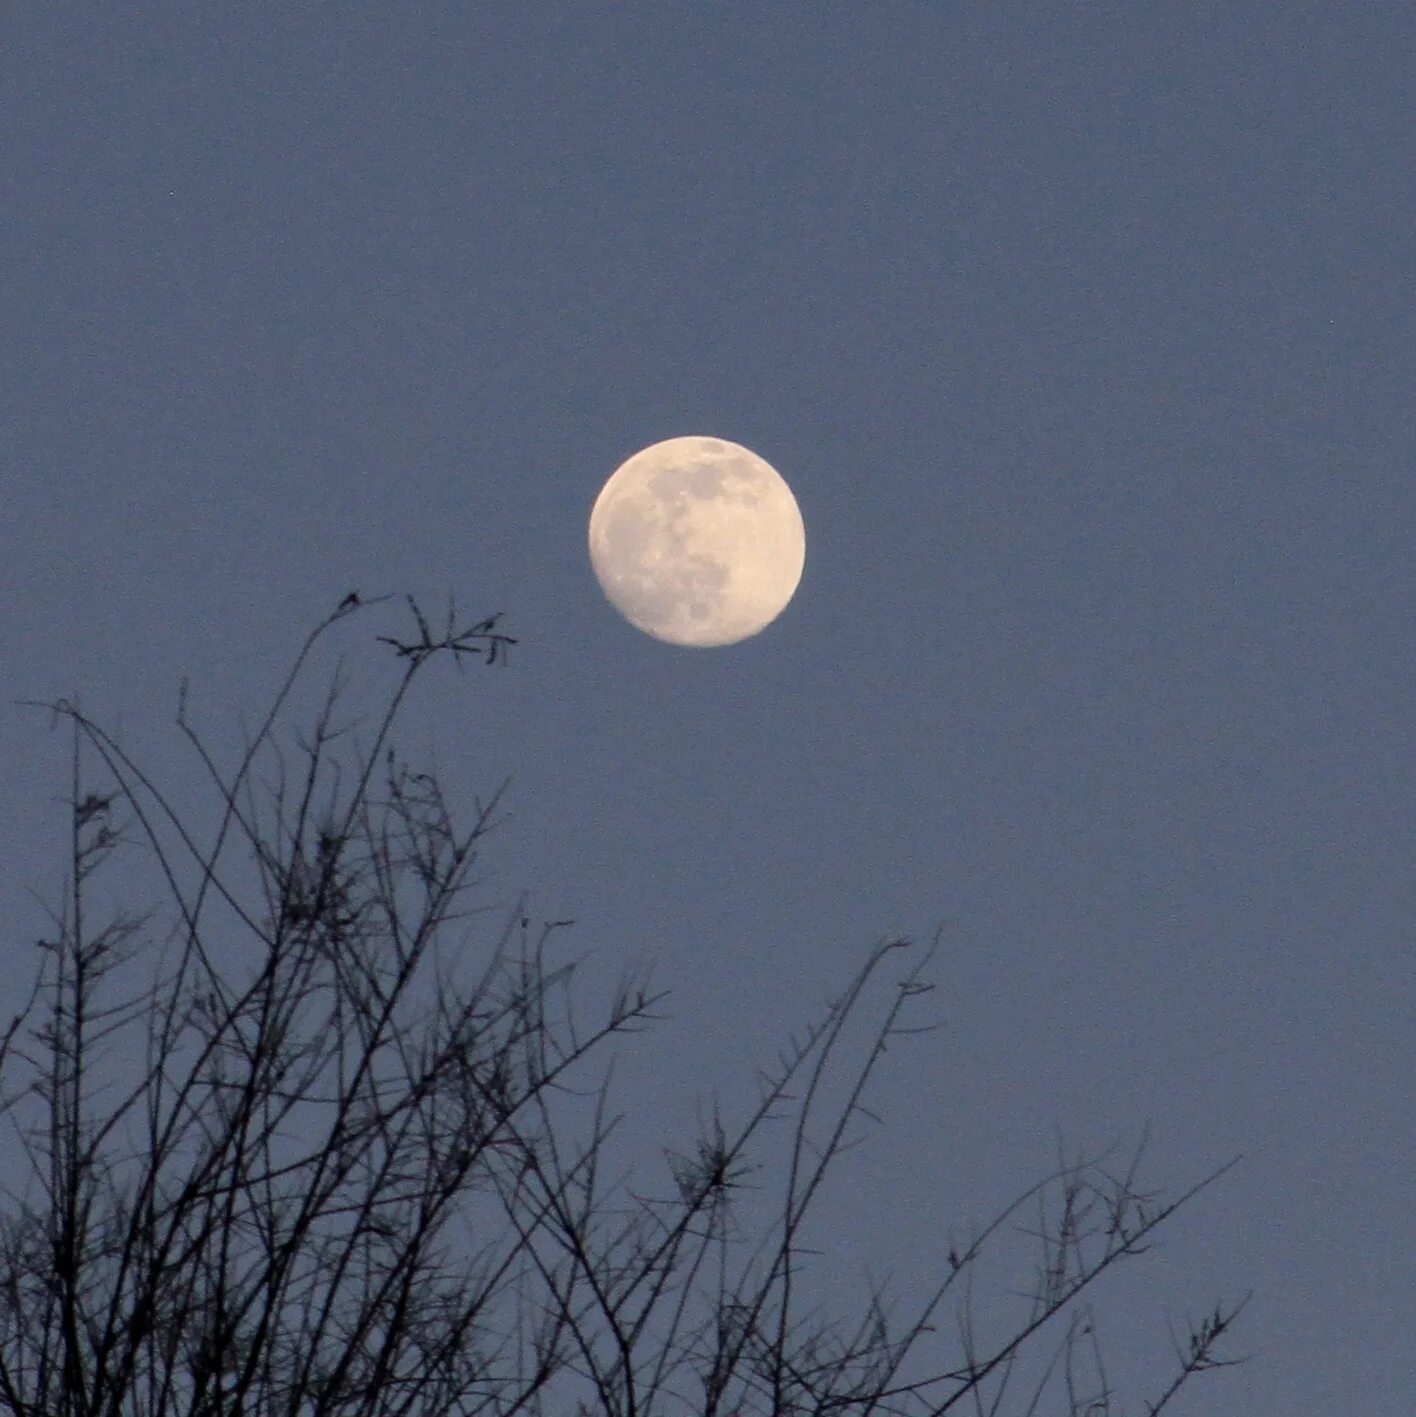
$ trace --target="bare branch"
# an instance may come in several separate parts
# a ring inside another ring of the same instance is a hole
[[[880,941],[825,1011],[790,1039],[744,1116],[730,1119],[716,1103],[690,1143],[666,1148],[657,1174],[606,1175],[615,1123],[607,1049],[655,1019],[663,996],[628,974],[597,1021],[576,1017],[581,961],[562,953],[569,921],[536,922],[523,900],[497,924],[473,876],[502,799],[456,804],[435,777],[400,760],[392,737],[415,678],[431,660],[502,662],[512,643],[495,616],[435,624],[409,597],[410,630],[376,638],[393,649],[399,677],[376,712],[349,719],[342,659],[306,731],[287,735],[287,717],[318,640],[390,599],[349,593],[311,635],[228,770],[195,729],[184,680],[176,723],[215,799],[215,829],[204,836],[117,740],[67,699],[45,706],[73,734],[66,882],[28,1003],[0,1036],[0,1114],[13,1126],[33,1174],[0,1218],[0,1406],[37,1417],[346,1414],[745,1414],[1039,1413],[1060,1406],[1072,1417],[1121,1417],[1098,1335],[1093,1286],[1114,1264],[1143,1255],[1177,1211],[1230,1168],[1224,1165],[1173,1198],[1140,1180],[1148,1133],[1119,1166],[1060,1147],[1055,1171],[1023,1189],[968,1239],[941,1245],[937,1282],[907,1310],[875,1281],[822,1306],[805,1262],[841,1237],[821,1210],[828,1172],[881,1119],[869,1095],[890,1046],[938,1026],[920,1015],[940,942]],[[1176,1343],[1177,1368],[1144,1409],[1156,1417],[1194,1375],[1235,1363],[1221,1351],[1243,1305],[1213,1308]],[[1018,1315],[978,1312],[984,1272],[1017,1235],[1034,1249]],[[116,909],[96,928],[122,852],[128,889],[145,861],[166,903],[161,913]],[[115,981],[145,946],[162,947],[149,985],[124,991]],[[748,1226],[746,1214],[774,1196],[766,1224]],[[941,1311],[959,1303],[952,1339]]]

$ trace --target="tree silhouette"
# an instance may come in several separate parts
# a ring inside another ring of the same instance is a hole
[[[436,779],[398,757],[392,733],[413,681],[431,660],[500,662],[512,643],[494,617],[435,630],[410,597],[411,634],[383,637],[401,673],[362,750],[337,718],[345,688],[337,672],[292,760],[280,731],[317,642],[335,624],[379,605],[351,595],[312,633],[234,769],[225,773],[190,722],[184,681],[176,720],[216,798],[215,826],[206,839],[117,740],[67,700],[44,705],[73,731],[68,878],[28,1001],[0,1038],[0,1107],[20,1139],[29,1176],[23,1194],[9,1193],[0,1236],[0,1400],[23,1417],[191,1414],[667,1414],[1037,1412],[1158,1414],[1196,1373],[1229,1363],[1218,1351],[1240,1306],[1214,1308],[1177,1343],[1176,1365],[1141,1409],[1124,1407],[1107,1374],[1088,1290],[1103,1273],[1146,1250],[1158,1228],[1227,1166],[1167,1199],[1139,1183],[1145,1136],[1124,1165],[1073,1156],[940,1256],[938,1281],[897,1325],[884,1290],[871,1285],[840,1314],[818,1316],[802,1296],[808,1213],[866,1107],[865,1093],[887,1043],[913,1031],[931,949],[892,939],[873,948],[841,996],[762,1075],[758,1104],[731,1126],[716,1108],[686,1153],[668,1152],[657,1196],[604,1178],[609,1080],[602,1080],[580,1136],[573,1107],[587,1068],[613,1040],[651,1022],[662,996],[627,974],[593,1027],[576,1021],[576,962],[557,963],[566,921],[536,925],[522,908],[490,939],[471,984],[459,982],[447,948],[473,914],[473,870],[498,799],[456,812]],[[973,1304],[981,1256],[1026,1215],[1038,1259],[1025,1306],[989,1329]],[[157,867],[167,911],[93,921],[99,870],[137,854]],[[788,1139],[776,1184],[782,1204],[754,1243],[739,1233],[740,1195],[763,1168],[753,1159],[772,1125]],[[145,986],[121,993],[122,967],[160,942],[160,957]],[[880,996],[879,1020],[854,1058],[846,1028]],[[250,952],[245,974],[230,963],[235,940]]]

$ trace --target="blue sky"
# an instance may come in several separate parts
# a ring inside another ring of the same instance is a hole
[[[605,965],[652,957],[674,1016],[623,1051],[621,1097],[646,1138],[687,1141],[694,1097],[712,1080],[739,1100],[792,1026],[812,1018],[881,934],[943,935],[933,998],[946,1027],[891,1064],[877,1098],[888,1124],[832,1202],[855,1254],[922,1281],[932,1246],[1050,1164],[1056,1132],[1093,1147],[1151,1120],[1158,1174],[1180,1181],[1243,1151],[1245,1164],[1179,1219],[1165,1248],[1114,1292],[1147,1323],[1120,1338],[1122,1364],[1164,1353],[1164,1318],[1256,1288],[1237,1346],[1255,1360],[1194,1387],[1183,1412],[1398,1413],[1413,1390],[1413,786],[1413,456],[1412,11],[1407,5],[637,4],[142,7],[137,13],[60,4],[14,8],[0,26],[5,117],[0,420],[0,684],[9,700],[74,692],[165,772],[190,773],[167,724],[184,674],[219,741],[266,699],[306,629],[352,587],[501,612],[521,642],[507,673],[442,677],[419,697],[408,743],[469,798],[510,776],[509,818],[488,856],[487,898],[577,918],[576,944]],[[725,650],[683,651],[634,632],[601,598],[584,551],[589,505],[614,467],[647,443],[694,432],[745,443],[787,477],[807,524],[807,570],[790,609],[761,636]],[[26,939],[62,869],[64,746],[30,710],[0,708],[3,917]]]

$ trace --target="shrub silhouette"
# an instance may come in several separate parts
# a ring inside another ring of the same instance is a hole
[[[365,752],[346,746],[337,673],[291,768],[278,733],[320,637],[381,604],[351,595],[312,632],[234,771],[225,775],[189,720],[184,683],[176,719],[216,797],[217,824],[206,842],[117,740],[68,701],[45,706],[74,733],[69,877],[29,1000],[0,1040],[0,1103],[23,1136],[32,1185],[6,1209],[0,1234],[0,1398],[17,1415],[533,1413],[668,1414],[1033,1412],[1049,1393],[1068,1414],[1119,1413],[1088,1302],[1094,1280],[1147,1248],[1156,1231],[1227,1166],[1169,1198],[1140,1189],[1145,1136],[1124,1165],[1067,1156],[967,1239],[941,1248],[938,1281],[897,1327],[887,1295],[873,1286],[833,1317],[806,1311],[799,1280],[808,1213],[865,1107],[865,1092],[887,1042],[913,1030],[931,950],[893,939],[873,948],[842,994],[762,1077],[759,1103],[733,1125],[716,1110],[686,1151],[669,1153],[659,1197],[606,1184],[599,1167],[610,1128],[607,1082],[599,1086],[587,1135],[576,1137],[569,1089],[616,1038],[650,1022],[662,997],[628,974],[593,1028],[575,1021],[576,964],[556,964],[566,921],[538,925],[520,908],[490,942],[471,985],[457,984],[443,945],[470,903],[472,869],[497,808],[496,797],[460,817],[435,779],[398,758],[392,734],[412,683],[432,660],[501,662],[512,643],[493,618],[435,629],[410,598],[411,630],[382,637],[402,669]],[[1029,1300],[1014,1321],[986,1334],[971,1301],[982,1255],[1026,1213],[1038,1254]],[[167,891],[167,914],[93,920],[98,873],[122,852],[144,852]],[[786,1127],[780,1211],[753,1244],[731,1223],[768,1123]],[[1240,1306],[1216,1308],[1191,1328],[1143,1411],[1159,1413],[1197,1372],[1227,1364],[1218,1351]],[[156,938],[167,926],[162,961],[136,995],[114,998],[118,971]],[[854,1058],[845,1027],[880,996],[880,1018]],[[220,962],[239,935],[256,963],[245,979]],[[100,1101],[139,1050],[138,1077],[116,1100]],[[841,1104],[827,1106],[828,1079],[840,1076]],[[114,1050],[136,1032],[143,1049]]]

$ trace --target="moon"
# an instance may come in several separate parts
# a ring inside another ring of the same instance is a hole
[[[594,504],[589,523],[589,551],[593,570],[607,598],[632,625],[658,639],[681,646],[704,647],[730,645],[757,634],[781,614],[800,582],[805,560],[805,533],[800,511],[788,484],[768,462],[740,444],[705,436],[683,436],[655,443],[630,457],[609,478]]]

